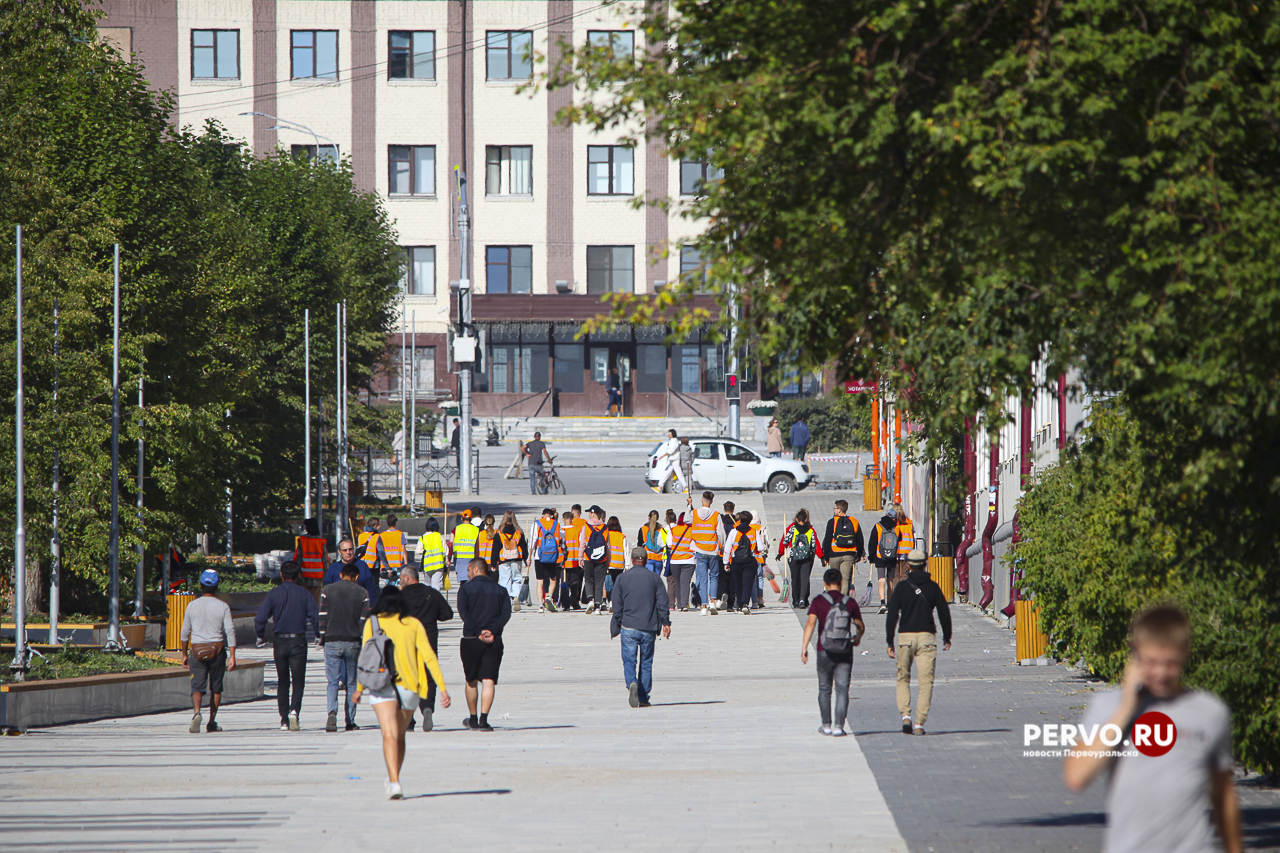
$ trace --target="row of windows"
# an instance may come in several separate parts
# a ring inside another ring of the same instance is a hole
[[[436,191],[436,147],[432,145],[388,145],[388,195],[434,195]],[[533,192],[533,146],[486,146],[485,171],[485,194],[491,196],[530,196]],[[635,193],[634,149],[619,145],[589,145],[587,149],[587,195],[610,195],[629,196]],[[699,195],[706,185],[723,177],[723,170],[713,167],[706,161],[685,161],[680,162],[681,195]],[[315,146],[294,146],[295,156],[315,157]],[[321,146],[320,157],[336,157],[336,150],[331,146]]]
[[[191,34],[191,79],[237,79],[241,76],[239,29],[192,29]],[[292,79],[339,80],[339,32],[335,30],[290,30],[290,75]],[[432,80],[436,79],[436,35],[434,31],[388,31],[388,79],[409,79]],[[500,81],[532,79],[532,32],[521,30],[486,31],[485,51],[487,80]],[[634,33],[629,31],[588,31],[588,45],[612,50],[617,59],[634,56]]]
[[[490,294],[528,294],[532,292],[533,272],[533,246],[511,246],[489,245],[485,249],[486,292]],[[635,292],[635,246],[587,246],[587,293]],[[436,248],[432,246],[404,247],[405,272],[401,287],[409,294],[432,296],[436,295]],[[706,281],[699,251],[693,247],[685,246],[680,251],[680,280]]]
[[[610,365],[619,366],[621,381],[632,384],[636,393],[665,393],[668,387],[683,393],[723,393],[727,356],[724,345],[688,344],[668,347],[663,344],[640,344],[618,348],[556,342],[553,347],[545,343],[493,343],[486,348],[485,371],[475,375],[474,390],[495,393],[536,393],[547,390],[552,376],[557,390],[563,393],[583,393],[588,370],[592,381],[606,383]],[[757,391],[758,382],[750,353],[744,350],[740,355],[739,368],[744,391]]]

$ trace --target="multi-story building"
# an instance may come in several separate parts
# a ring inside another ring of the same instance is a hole
[[[141,61],[152,87],[176,93],[176,123],[197,128],[213,118],[263,156],[282,146],[300,156],[349,157],[358,188],[382,194],[406,253],[404,320],[389,337],[389,348],[402,349],[401,328],[414,332],[411,377],[421,398],[453,396],[458,390],[446,343],[457,305],[449,286],[460,278],[455,168],[468,175],[472,230],[470,258],[474,320],[481,334],[483,363],[474,380],[475,414],[604,414],[609,371],[619,369],[627,414],[641,415],[722,413],[726,347],[694,336],[673,346],[665,342],[667,327],[621,327],[579,338],[583,322],[602,313],[601,297],[608,293],[651,294],[683,275],[700,275],[698,254],[686,244],[700,228],[679,211],[713,175],[702,162],[670,162],[657,140],[635,149],[619,144],[619,136],[561,124],[554,119],[574,94],[533,85],[544,68],[535,57],[557,58],[562,43],[608,45],[621,54],[643,50],[642,38],[609,3],[567,0],[106,0],[102,34]],[[746,398],[758,391],[758,365],[748,356],[740,364]],[[380,392],[397,399],[403,386],[398,375],[385,377]],[[636,200],[673,198],[670,212]],[[717,312],[714,296],[699,295],[698,305]]]

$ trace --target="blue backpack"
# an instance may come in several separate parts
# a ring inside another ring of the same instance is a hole
[[[547,529],[539,521],[540,532],[536,555],[539,562],[548,563],[556,563],[559,555],[559,547],[557,537],[559,526],[558,522],[553,522],[552,529]]]

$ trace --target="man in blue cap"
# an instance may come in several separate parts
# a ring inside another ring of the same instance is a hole
[[[219,581],[218,573],[211,568],[201,572],[199,580],[202,596],[189,604],[185,612],[180,638],[183,666],[190,670],[193,707],[193,716],[189,730],[193,734],[200,732],[203,695],[207,688],[210,693],[210,717],[206,728],[206,732],[221,732],[221,728],[216,722],[216,716],[221,700],[225,672],[236,667],[235,653],[236,644],[234,623],[229,605],[215,597]]]

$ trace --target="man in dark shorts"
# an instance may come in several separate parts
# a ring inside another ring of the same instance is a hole
[[[466,685],[466,695],[470,716],[463,721],[464,728],[481,731],[494,731],[488,720],[494,696],[503,654],[502,631],[512,615],[511,601],[507,591],[498,585],[489,574],[488,564],[482,558],[473,558],[468,565],[468,582],[458,590],[457,611],[462,621],[462,636],[459,647]]]

